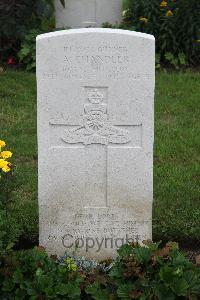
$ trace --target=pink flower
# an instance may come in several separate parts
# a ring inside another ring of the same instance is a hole
[[[13,57],[9,57],[7,61],[7,64],[10,65],[14,65],[15,63],[13,59]]]

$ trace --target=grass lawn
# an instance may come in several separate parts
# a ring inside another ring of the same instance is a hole
[[[199,131],[200,125],[199,121],[200,111],[200,73],[170,73],[158,72],[156,80],[155,115],[154,194],[153,231],[154,240],[176,240],[185,244],[200,242],[200,177],[199,144],[200,138]],[[22,72],[8,71],[0,75],[0,139],[7,141],[8,149],[14,151],[14,159],[19,186],[12,196],[16,201],[14,213],[22,234],[33,240],[37,240],[38,230],[37,187],[37,150],[36,127],[36,87],[35,74]]]

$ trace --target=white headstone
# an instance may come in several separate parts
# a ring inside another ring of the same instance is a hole
[[[46,247],[49,253],[61,255],[66,251],[98,259],[106,258],[114,255],[116,249],[122,244],[132,240],[142,240],[151,239],[152,233],[153,170],[154,100],[154,37],[146,34],[122,30],[104,29],[79,29],[55,32],[41,35],[37,37],[37,79],[38,101],[38,144],[39,166],[39,204],[40,226],[40,244]]]
[[[120,23],[122,19],[122,0],[65,0],[65,9],[62,5],[59,0],[55,0],[55,5],[56,27],[59,28],[64,28],[68,27],[73,28],[96,27],[101,27],[103,23],[108,22],[114,25]]]

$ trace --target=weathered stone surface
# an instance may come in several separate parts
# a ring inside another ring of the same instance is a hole
[[[77,29],[44,34],[37,37],[37,74],[38,108],[39,203],[40,225],[40,244],[46,247],[49,253],[56,253],[60,255],[66,251],[75,251],[80,254],[98,259],[106,258],[114,255],[117,247],[131,239],[142,241],[151,237],[152,202],[153,198],[153,155],[154,69],[154,37],[145,34],[127,31],[107,29]]]
[[[122,0],[65,0],[65,7],[64,9],[59,0],[55,0],[55,4],[56,26],[58,28],[64,28],[68,27],[73,28],[96,27],[101,27],[102,23],[108,22],[114,25],[121,22],[122,16]]]

